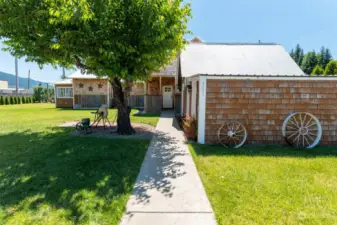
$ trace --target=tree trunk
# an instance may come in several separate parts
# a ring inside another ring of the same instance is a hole
[[[129,88],[133,85],[131,81],[126,81],[126,87],[123,92],[123,90],[121,82],[118,78],[113,78],[115,79],[110,80],[110,82],[113,88],[113,95],[115,102],[117,106],[118,113],[117,120],[117,133],[120,135],[131,135],[135,133],[135,131],[131,125],[130,116],[131,109],[128,106],[127,98],[131,89]]]

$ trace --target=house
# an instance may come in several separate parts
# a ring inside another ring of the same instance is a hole
[[[64,108],[83,109],[98,108],[102,105],[110,105],[112,97],[111,85],[109,83],[106,78],[98,78],[94,75],[90,74],[82,74],[79,70],[65,79],[55,83],[55,103],[57,108]]]
[[[191,42],[170,65],[158,72],[151,74],[151,79],[145,82],[135,82],[128,102],[131,107],[141,108],[148,112],[158,112],[164,109],[174,109],[176,113],[182,116],[193,117],[197,119],[198,135],[198,142],[210,144],[218,143],[217,131],[225,121],[238,121],[246,127],[248,134],[247,143],[284,143],[281,132],[283,122],[292,112],[309,112],[317,116],[326,127],[323,131],[322,144],[337,144],[337,137],[333,136],[331,132],[337,132],[337,115],[335,115],[337,102],[336,93],[337,77],[314,77],[306,75],[293,60],[288,53],[281,45],[270,43],[205,43],[198,38],[194,38]],[[56,83],[56,107],[89,108],[95,108],[103,104],[112,105],[113,99],[110,85],[106,79],[99,79],[92,75],[83,75],[78,71],[66,80]]]
[[[8,89],[8,81],[6,80],[0,80],[0,89]]]
[[[55,102],[57,108],[63,108],[84,109],[97,108],[102,105],[113,106],[113,97],[111,85],[106,78],[98,78],[94,75],[90,74],[82,74],[79,70],[65,79],[55,83]],[[180,109],[180,93],[177,87],[177,58],[172,63],[165,68],[157,72],[153,72],[151,75],[151,79],[145,82],[142,81],[134,83],[132,90],[130,94],[129,103],[131,107],[143,109],[148,112],[159,112],[163,109]]]

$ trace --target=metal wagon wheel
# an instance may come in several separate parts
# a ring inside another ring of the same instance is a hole
[[[218,131],[218,139],[221,145],[225,147],[239,148],[240,147],[244,144],[247,138],[247,133],[246,128],[240,123],[235,121],[233,122],[228,122],[223,124]]]
[[[83,124],[80,122],[76,124],[76,129],[77,131],[81,131],[85,128],[83,128]]]
[[[316,146],[319,142],[321,138],[322,134],[322,128],[320,123],[318,119],[313,115],[309,113],[303,112],[297,112],[299,113],[294,113],[288,116],[285,120],[282,127],[282,134],[286,141],[289,145],[301,148],[312,148]]]

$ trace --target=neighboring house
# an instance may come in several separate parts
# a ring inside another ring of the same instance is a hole
[[[6,80],[0,80],[0,89],[8,89],[8,81]]]
[[[65,107],[77,109],[84,109],[97,108],[102,105],[113,106],[113,94],[111,85],[106,78],[98,78],[94,75],[88,74],[82,74],[79,70],[66,79],[55,83],[55,98],[56,108]],[[163,109],[173,109],[180,108],[180,101],[175,100],[180,98],[180,94],[177,88],[177,60],[173,60],[172,64],[157,72],[151,73],[151,79],[146,82],[135,82],[133,86],[129,100],[129,104],[131,107],[143,109],[148,112],[159,112]],[[174,97],[179,95],[179,98]]]

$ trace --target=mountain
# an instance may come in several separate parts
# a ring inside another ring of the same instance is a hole
[[[0,80],[7,80],[9,88],[15,88],[16,84],[16,79],[15,75],[6,73],[0,71]],[[28,87],[28,78],[25,78],[19,77],[19,88],[27,89]],[[46,87],[47,84],[43,82],[32,79],[30,79],[30,87],[34,87],[39,85],[41,83],[43,87]]]

